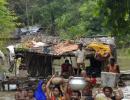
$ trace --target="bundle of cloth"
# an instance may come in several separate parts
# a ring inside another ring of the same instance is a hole
[[[104,44],[99,42],[93,42],[89,44],[86,48],[87,48],[91,49],[95,51],[96,57],[105,58],[107,58],[111,56],[111,49],[109,45],[108,44]]]

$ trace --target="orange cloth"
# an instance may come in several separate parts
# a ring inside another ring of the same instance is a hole
[[[53,96],[52,95],[51,100],[56,100],[56,98],[57,97]],[[62,97],[59,97],[58,100],[63,100]]]
[[[65,43],[60,43],[55,46],[54,45],[54,50],[58,56],[59,55],[67,52],[73,51],[78,49],[78,45],[73,43],[67,42],[63,42]]]

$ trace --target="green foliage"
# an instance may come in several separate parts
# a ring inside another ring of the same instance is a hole
[[[7,6],[9,4],[5,1],[7,0],[0,0],[0,49],[4,50],[5,43],[9,40],[6,38],[10,37],[10,34],[9,34],[15,27],[15,23],[12,21],[14,21],[16,17],[12,15],[14,14],[9,10]]]
[[[8,0],[10,4],[10,8],[14,10],[17,16],[18,14],[19,18],[18,22],[19,21],[27,26],[27,25],[31,25],[40,24],[44,28],[44,32],[48,34],[54,35],[57,34],[61,36],[62,38],[67,39],[73,39],[78,38],[82,36],[88,36],[100,34],[103,35],[112,35],[116,37],[119,45],[128,44],[130,28],[130,15],[129,17],[130,11],[130,0]],[[123,40],[125,39],[127,35],[127,39]]]
[[[54,35],[56,32],[56,25],[55,21],[58,16],[60,16],[61,12],[63,13],[64,0],[62,1],[63,0],[58,1],[60,0],[8,0],[10,4],[10,8],[14,10],[19,17],[19,20],[22,24],[23,22],[25,26],[39,24],[44,28],[44,32],[50,34]]]
[[[81,0],[78,1],[74,3],[69,5],[74,5],[72,6],[67,6],[68,4],[68,2],[65,6],[69,7],[68,8],[65,13],[63,13],[61,17],[57,18],[56,22],[57,22],[59,29],[59,33],[61,33],[60,30],[62,31],[62,34],[64,30],[65,32],[63,33],[69,33],[65,35],[69,35],[68,38],[78,38],[82,36],[86,36],[100,34],[105,34],[105,33],[107,30],[103,27],[102,23],[103,23],[104,16],[100,16],[100,12],[99,12],[100,7],[97,0],[85,0],[81,2]]]
[[[99,0],[103,2],[100,3],[100,10],[103,15],[104,13],[104,27],[108,29],[111,34],[111,35],[116,37],[117,41],[117,44],[120,45],[124,45],[128,43],[128,39],[130,39],[129,37],[130,37],[129,33],[130,31],[129,32],[130,26],[130,20],[129,16],[130,12],[130,0]]]
[[[12,23],[14,18],[11,14],[11,13],[8,9],[6,5],[7,5],[7,2],[4,0],[0,0],[0,16],[1,14],[0,19],[0,30],[1,32],[0,33],[5,32],[10,32],[10,30],[14,28],[14,23]]]

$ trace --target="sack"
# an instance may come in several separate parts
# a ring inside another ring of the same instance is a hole
[[[102,86],[105,87],[105,86],[114,87],[116,86],[119,78],[119,74],[115,73],[107,72],[101,72],[101,78]]]

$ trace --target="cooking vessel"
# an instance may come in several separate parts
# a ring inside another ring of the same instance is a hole
[[[54,77],[52,80],[52,84],[57,85],[57,84],[61,84],[63,82],[63,78],[59,77]]]
[[[81,90],[85,88],[87,84],[87,83],[83,77],[73,77],[69,82],[69,84],[72,90]]]

